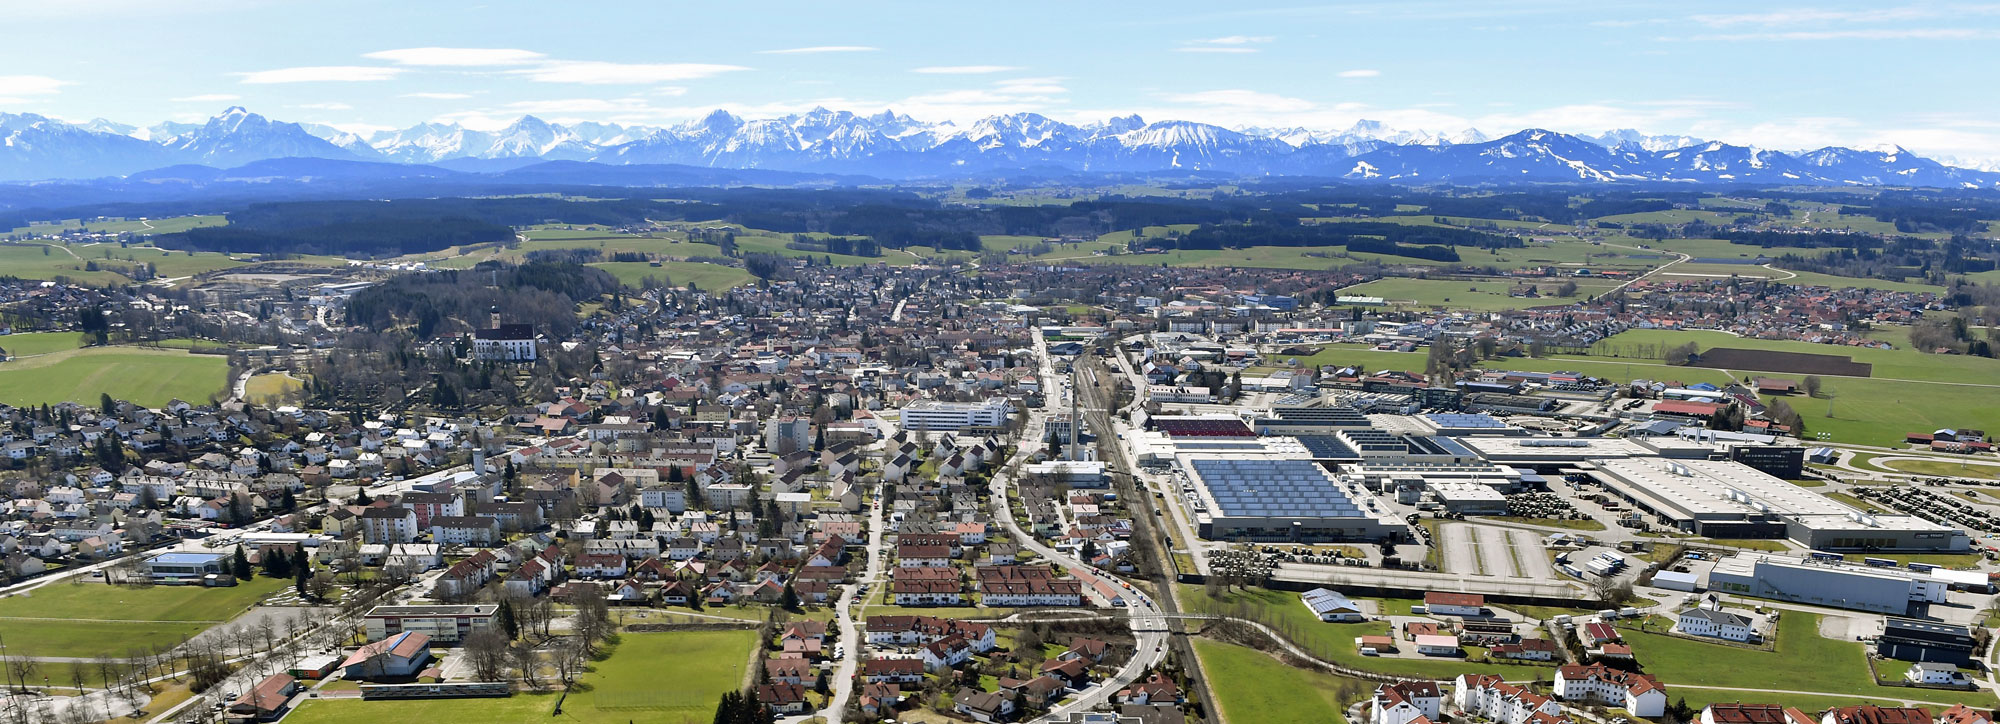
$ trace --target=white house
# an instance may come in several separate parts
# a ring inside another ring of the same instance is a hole
[[[1955,665],[1946,663],[1930,662],[1920,662],[1912,665],[1906,672],[1905,677],[1909,682],[1919,684],[1958,684],[1964,682],[1964,678]]]
[[[1456,678],[1454,685],[1454,704],[1458,709],[1501,724],[1528,724],[1541,718],[1562,716],[1561,705],[1554,699],[1505,682],[1500,676],[1488,674],[1463,674]]]
[[[1649,675],[1622,671],[1599,664],[1585,665],[1567,665],[1559,667],[1555,678],[1555,694],[1563,700],[1570,702],[1592,702],[1614,707],[1622,707],[1637,717],[1652,718],[1663,715],[1667,702],[1665,686]]]
[[[1691,635],[1718,638],[1731,641],[1747,641],[1756,635],[1749,618],[1725,611],[1697,607],[1681,613],[1678,620],[1677,628],[1680,632]]]
[[[1407,724],[1420,718],[1433,722],[1439,719],[1442,697],[1436,682],[1423,681],[1419,682],[1404,682],[1377,686],[1370,711],[1370,724]]]
[[[1437,616],[1480,616],[1484,614],[1484,596],[1477,594],[1434,591],[1426,593],[1424,600],[1427,614]]]

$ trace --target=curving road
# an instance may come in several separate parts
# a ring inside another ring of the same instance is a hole
[[[995,520],[1000,521],[1015,541],[1083,581],[1087,596],[1093,595],[1094,582],[1100,582],[1119,591],[1136,643],[1133,657],[1113,675],[1083,690],[1070,700],[1054,708],[1038,721],[1067,721],[1072,713],[1089,711],[1108,703],[1113,694],[1141,678],[1146,671],[1164,658],[1168,636],[1161,609],[1143,592],[1132,587],[1128,582],[1090,566],[1068,554],[1046,545],[1019,525],[1008,502],[1008,490],[1015,472],[1030,456],[1044,447],[1041,441],[1049,414],[1060,409],[1067,382],[1058,382],[1048,358],[1044,341],[1038,335],[1036,342],[1042,365],[1042,380],[1052,383],[1043,408],[1030,411],[1029,422],[1014,455],[992,476],[990,493]]]

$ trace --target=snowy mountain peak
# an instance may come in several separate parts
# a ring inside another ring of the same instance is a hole
[[[1946,166],[1892,145],[1859,150],[1837,147],[1798,152],[1782,152],[1684,136],[1650,135],[1628,128],[1585,137],[1531,127],[1493,139],[1480,130],[1398,129],[1376,120],[1360,119],[1343,130],[1247,126],[1233,129],[1187,120],[1148,121],[1134,114],[1076,126],[1036,113],[1011,113],[962,122],[926,122],[887,109],[866,116],[822,107],[774,118],[744,119],[722,109],[667,127],[627,126],[604,122],[556,123],[528,114],[495,131],[472,130],[454,123],[430,122],[361,136],[326,125],[278,122],[235,105],[200,124],[165,123],[143,129],[99,119],[80,125],[32,114],[0,114],[0,178],[29,179],[122,175],[181,163],[226,167],[275,158],[308,157],[424,164],[456,160],[547,159],[619,164],[667,164],[869,175],[881,178],[957,178],[1076,172],[1125,173],[1189,170],[1248,176],[1339,176],[1381,182],[1711,182],[2000,188],[2000,174]]]

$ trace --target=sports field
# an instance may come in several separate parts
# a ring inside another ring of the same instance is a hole
[[[259,600],[291,584],[290,580],[257,577],[233,587],[211,588],[184,586],[130,587],[91,583],[52,583],[22,594],[0,598],[0,633],[13,655],[88,657],[102,655],[122,655],[134,649],[174,645],[215,625],[233,619]]]
[[[590,671],[581,677],[579,691],[567,696],[560,721],[584,724],[623,724],[634,721],[674,722],[710,720],[720,695],[741,685],[756,641],[755,631],[724,631],[623,634],[608,657],[591,664]],[[378,724],[389,721],[486,722],[505,724],[549,721],[558,697],[554,694],[521,693],[509,698],[405,701],[310,700],[285,719],[290,724]]]
[[[196,355],[181,351],[117,347],[102,347],[53,352],[37,356],[0,363],[0,404],[33,405],[66,401],[95,405],[103,394],[151,407],[160,407],[176,398],[198,403],[225,389],[227,360],[220,355]]]

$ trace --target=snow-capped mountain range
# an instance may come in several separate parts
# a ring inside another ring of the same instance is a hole
[[[1948,166],[1898,148],[1867,150],[1833,147],[1804,151],[1773,151],[1684,136],[1644,134],[1627,128],[1589,137],[1530,128],[1497,137],[1473,128],[1450,131],[1393,128],[1367,119],[1343,130],[1219,126],[1183,121],[1147,121],[1135,115],[1078,126],[1031,113],[991,116],[966,125],[926,122],[890,112],[867,115],[822,109],[776,118],[746,119],[721,111],[664,128],[591,122],[563,125],[526,115],[500,130],[482,131],[447,123],[429,123],[363,136],[326,125],[279,122],[235,106],[201,124],[163,123],[145,128],[101,119],[78,124],[31,114],[0,114],[0,181],[124,177],[169,166],[193,165],[224,169],[272,159],[301,158],[400,164],[439,164],[461,169],[553,161],[809,172],[893,179],[989,178],[1028,174],[1194,172],[1240,177],[1303,176],[1397,183],[1561,182],[1648,182],[1896,185],[1971,188],[2000,187],[1997,169]]]

